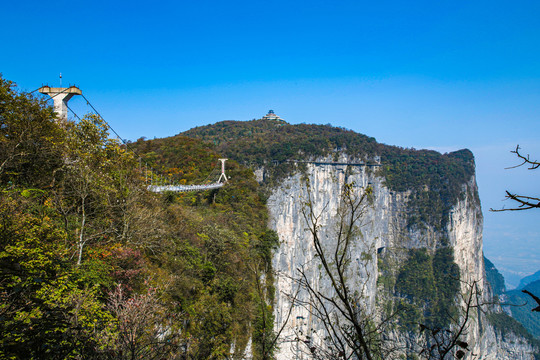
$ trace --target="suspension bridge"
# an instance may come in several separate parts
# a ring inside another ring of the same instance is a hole
[[[177,184],[167,185],[154,185],[152,184],[148,186],[148,190],[154,192],[158,193],[171,191],[174,192],[207,191],[208,190],[217,189],[223,187],[228,180],[228,179],[225,173],[225,161],[229,159],[222,158],[218,160],[221,162],[221,173],[217,181],[208,184],[190,185],[181,185]],[[211,178],[214,172],[212,171],[204,182]]]
[[[137,155],[135,151],[128,144],[110,125],[101,115],[84,95],[80,89],[75,86],[63,87],[53,87],[46,85],[31,92],[32,93],[39,91],[41,94],[48,95],[53,102],[54,110],[57,115],[57,120],[60,122],[67,121],[68,113],[68,109],[72,112],[75,117],[80,120],[80,117],[68,106],[68,102],[74,95],[80,95],[93,110],[97,116],[101,118],[107,126],[127,148]],[[159,173],[150,168],[150,184],[146,186],[148,191],[159,193],[168,192],[193,192],[204,191],[221,188],[229,181],[225,173],[225,162],[229,159],[221,158],[221,172],[217,181],[208,183],[208,181],[212,181],[212,177],[216,177],[215,168],[201,184],[195,184],[189,185],[174,183],[168,183],[168,180],[163,181],[163,176],[155,176]],[[148,165],[145,163],[145,180],[148,184]],[[60,73],[60,86],[62,77]]]

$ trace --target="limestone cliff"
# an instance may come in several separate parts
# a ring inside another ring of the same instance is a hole
[[[376,317],[376,299],[387,294],[381,294],[382,288],[377,286],[379,273],[377,257],[384,252],[402,254],[404,249],[415,248],[437,249],[446,240],[453,249],[463,283],[461,291],[465,293],[468,289],[466,284],[477,281],[481,293],[487,298],[490,294],[484,283],[484,269],[482,249],[482,217],[474,176],[463,187],[463,197],[452,207],[445,229],[436,230],[432,227],[409,227],[407,202],[411,191],[398,192],[390,190],[385,184],[384,179],[371,169],[363,166],[348,166],[344,163],[361,163],[356,159],[349,158],[342,153],[335,166],[330,159],[319,159],[317,163],[308,163],[305,169],[296,171],[272,190],[268,202],[270,217],[270,227],[278,233],[281,243],[274,256],[274,268],[277,274],[276,281],[275,325],[277,330],[284,326],[280,348],[277,355],[278,359],[302,358],[308,350],[302,337],[307,335],[314,345],[320,346],[326,333],[321,323],[314,318],[309,308],[294,305],[290,314],[291,298],[297,291],[296,279],[300,278],[299,269],[304,271],[312,285],[325,293],[332,294],[332,289],[327,277],[322,274],[316,258],[307,223],[302,214],[307,200],[311,201],[314,213],[319,214],[322,238],[330,244],[333,240],[333,231],[337,227],[336,216],[340,202],[340,195],[343,185],[350,182],[358,189],[370,186],[373,190],[373,200],[362,219],[361,232],[351,250],[352,267],[349,282],[350,288],[363,289],[368,307]],[[469,322],[467,342],[472,345],[470,354],[475,354],[482,359],[532,359],[532,348],[523,341],[510,343],[496,334],[483,315],[475,314]],[[308,303],[307,293],[300,291],[296,300]],[[308,181],[310,185],[310,194],[306,186]]]

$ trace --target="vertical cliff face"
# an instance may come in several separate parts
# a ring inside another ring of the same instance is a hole
[[[360,291],[368,313],[377,316],[377,299],[388,295],[377,283],[379,272],[377,257],[386,252],[394,253],[398,263],[409,248],[425,248],[432,251],[441,246],[451,246],[454,251],[454,260],[459,267],[462,283],[461,291],[465,293],[468,289],[466,284],[477,280],[479,291],[487,297],[488,292],[485,288],[482,248],[482,217],[474,176],[463,187],[463,195],[452,208],[445,228],[437,230],[428,226],[410,226],[408,205],[409,191],[398,192],[389,190],[382,179],[372,169],[360,166],[337,165],[321,161],[317,163],[308,163],[306,168],[288,177],[272,190],[268,202],[270,225],[279,235],[280,245],[274,256],[274,268],[277,273],[276,280],[275,326],[277,331],[283,326],[282,341],[277,354],[278,359],[302,358],[310,346],[321,346],[326,333],[323,324],[315,317],[310,306],[292,306],[292,298],[309,305],[308,296],[305,291],[299,291],[297,282],[302,271],[312,286],[325,294],[332,295],[333,291],[328,277],[322,272],[304,214],[308,201],[314,214],[320,217],[320,235],[326,249],[332,250],[338,223],[337,216],[344,184],[353,184],[353,188],[360,191],[369,185],[373,190],[372,200],[362,218],[361,230],[351,247],[348,284],[351,288]],[[514,346],[511,352],[498,344],[493,331],[482,316],[474,315],[469,324],[467,339],[473,353],[484,359],[507,359],[516,358],[516,351],[523,358],[531,358],[530,348]],[[342,156],[340,163],[354,163],[355,161]],[[310,342],[306,348],[306,335]]]
[[[363,218],[362,236],[357,238],[351,249],[351,286],[357,289],[365,289],[364,295],[367,303],[374,303],[376,292],[377,271],[376,267],[377,249],[387,245],[393,231],[392,225],[400,222],[399,212],[403,210],[403,201],[396,201],[403,194],[393,194],[382,185],[381,179],[369,174],[364,167],[352,167],[308,164],[306,170],[303,174],[299,172],[284,180],[278,188],[274,189],[268,201],[270,217],[270,226],[278,233],[281,243],[274,256],[274,268],[277,274],[276,281],[276,302],[275,306],[276,328],[280,328],[289,316],[289,320],[282,333],[283,342],[278,353],[278,359],[289,359],[298,358],[305,349],[297,340],[299,333],[307,334],[320,344],[326,333],[321,323],[311,314],[310,309],[298,306],[291,309],[291,296],[298,296],[298,301],[308,301],[307,294],[302,291],[297,295],[298,288],[295,280],[300,278],[299,270],[303,270],[312,285],[326,294],[333,294],[328,278],[324,276],[316,258],[311,236],[308,230],[308,225],[303,215],[310,196],[306,187],[306,178],[310,185],[311,201],[314,215],[320,216],[321,238],[329,249],[332,245],[336,226],[336,214],[340,204],[340,195],[344,183],[353,183],[356,188],[366,187],[370,181],[374,191],[374,202]],[[373,260],[364,265],[364,260],[370,256]]]

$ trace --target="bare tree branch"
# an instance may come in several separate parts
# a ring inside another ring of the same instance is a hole
[[[495,209],[491,208],[490,211],[494,212],[511,211],[518,211],[527,210],[535,208],[540,208],[540,197],[534,197],[513,193],[507,190],[505,198],[516,202],[518,206],[509,208]],[[522,162],[519,164],[506,169],[511,169],[523,166],[528,166],[528,170],[537,170],[540,166],[540,161],[535,160],[531,160],[529,154],[523,155],[520,151],[520,147],[521,146],[517,145],[515,150],[510,152],[517,156]]]
[[[351,246],[359,234],[360,221],[367,207],[366,203],[371,193],[371,188],[355,188],[354,184],[344,184],[340,200],[341,204],[336,215],[338,221],[333,248],[327,249],[321,238],[321,217],[330,204],[324,204],[323,209],[320,213],[316,213],[310,185],[308,180],[306,184],[307,196],[302,213],[311,237],[316,256],[324,275],[329,281],[333,294],[323,293],[310,283],[310,279],[303,268],[296,269],[300,275],[299,283],[307,291],[310,301],[302,305],[321,322],[327,333],[326,346],[317,348],[310,345],[311,354],[316,350],[327,358],[331,355],[342,359],[352,357],[356,359],[365,359],[370,360],[376,357],[375,347],[381,343],[374,340],[381,335],[367,325],[374,320],[368,315],[356,293],[352,293],[347,282],[347,273],[351,260]]]
[[[517,157],[522,160],[522,163],[511,167],[506,168],[509,169],[520,167],[524,165],[527,165],[529,170],[533,170],[538,168],[539,166],[540,168],[540,162],[536,160],[530,160],[530,156],[529,154],[525,155],[521,154],[519,145],[517,145],[515,150],[510,152],[517,155]]]

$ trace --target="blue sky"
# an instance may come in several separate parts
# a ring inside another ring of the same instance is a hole
[[[48,2],[30,0],[3,4],[3,31],[0,37],[0,72],[25,90],[34,90],[44,83],[58,85],[58,73],[63,73],[63,85],[76,84],[113,127],[126,139],[170,136],[193,127],[227,119],[244,120],[261,117],[270,108],[291,123],[330,123],[373,136],[380,142],[407,147],[436,149],[443,152],[469,147],[476,155],[477,176],[485,218],[484,251],[505,274],[509,282],[540,269],[540,210],[521,213],[489,213],[488,208],[501,206],[505,188],[540,196],[539,174],[521,169],[503,170],[517,162],[509,152],[517,144],[540,159],[540,2],[536,1],[255,1],[178,1],[144,2],[136,1]],[[82,99],[73,99],[70,104],[78,113],[89,111]]]

